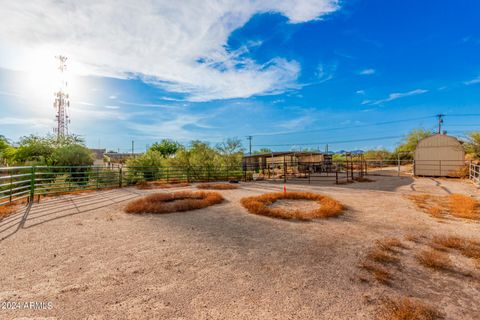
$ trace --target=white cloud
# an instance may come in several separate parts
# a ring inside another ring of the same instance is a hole
[[[26,126],[31,126],[37,128],[45,128],[51,126],[51,119],[43,118],[23,118],[7,117],[3,117],[1,118],[0,119],[0,125],[6,125],[17,126],[21,125]]]
[[[476,78],[468,81],[464,82],[466,85],[470,85],[480,83],[480,76]]]
[[[423,94],[428,92],[428,90],[420,89],[417,89],[406,92],[400,93],[391,93],[387,98],[378,100],[364,100],[361,105],[377,105],[396,100],[401,98]]]
[[[118,98],[117,97],[116,95],[110,95],[109,98],[110,99],[114,100]]]
[[[372,75],[376,73],[376,70],[371,68],[367,69],[365,69],[360,71],[359,74],[362,75]]]
[[[119,106],[111,105],[106,105],[105,108],[110,109],[119,109],[120,107]]]
[[[358,90],[357,89],[356,94],[362,95],[365,95],[365,91],[363,90]]]
[[[201,123],[209,116],[197,115],[177,114],[179,115],[174,115],[169,119],[147,124],[132,122],[130,122],[126,125],[131,129],[137,132],[135,133],[145,138],[155,139],[166,138],[171,138],[180,141],[187,141],[200,139],[208,137],[203,133],[197,132],[193,132],[190,127],[194,126],[200,128],[210,128],[210,126]]]
[[[39,51],[48,57],[60,53],[69,56],[72,67],[82,73],[123,78],[137,77],[170,91],[185,93],[188,100],[201,101],[216,99],[242,97],[280,92],[293,87],[300,72],[300,66],[297,62],[276,57],[263,64],[258,64],[245,57],[244,53],[257,43],[248,44],[233,52],[226,49],[227,40],[232,31],[241,27],[255,14],[270,12],[279,13],[287,17],[290,23],[300,23],[318,19],[339,9],[338,0],[253,0],[248,2],[229,0],[207,0],[200,3],[194,0],[176,1],[136,0],[113,1],[103,0],[65,1],[47,0],[7,1],[2,3],[0,37],[0,47],[17,48],[25,55],[38,61]],[[22,64],[11,59],[3,59],[4,68]]]

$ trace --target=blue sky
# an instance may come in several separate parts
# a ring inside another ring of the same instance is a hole
[[[0,133],[14,140],[31,133],[44,134],[51,132],[54,125],[53,97],[55,65],[54,56],[61,53],[68,56],[71,125],[69,130],[84,137],[89,146],[127,151],[134,139],[137,152],[161,138],[171,138],[183,142],[199,139],[216,143],[228,137],[244,138],[252,134],[254,149],[268,147],[274,150],[317,148],[323,150],[328,142],[330,150],[380,148],[393,148],[404,134],[416,127],[435,128],[437,113],[446,114],[444,128],[453,135],[464,136],[469,130],[480,130],[480,1],[414,0],[393,1],[367,0],[339,1],[322,0],[229,2],[209,0],[199,7],[196,1],[122,1],[121,5],[108,1],[65,1],[59,4],[54,1],[39,0],[26,3],[7,2],[1,5],[0,18],[3,22],[0,32]]]

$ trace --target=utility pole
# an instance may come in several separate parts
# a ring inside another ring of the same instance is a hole
[[[131,151],[133,157],[134,155],[134,140],[132,140]]]
[[[55,98],[53,105],[56,111],[56,120],[57,124],[53,131],[57,134],[57,138],[59,139],[67,134],[68,136],[68,125],[70,121],[67,111],[67,109],[70,105],[69,98],[67,91],[67,82],[65,78],[66,64],[67,57],[61,55],[54,57],[59,60],[59,65],[58,69],[60,72],[60,77],[59,90],[53,94]]]
[[[248,137],[247,135],[247,140],[249,140],[249,155],[252,155],[252,140],[253,136],[249,135]]]
[[[441,127],[442,129],[443,120],[443,116],[446,116],[443,114],[439,114],[437,115],[438,121],[438,134],[441,134],[442,132]]]

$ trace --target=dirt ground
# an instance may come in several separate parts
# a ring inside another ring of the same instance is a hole
[[[288,184],[287,189],[293,191],[314,191],[333,197],[348,207],[345,213],[337,218],[300,222],[281,220],[249,214],[239,203],[241,197],[282,190],[283,185],[264,182],[240,184],[240,189],[219,191],[227,200],[222,204],[195,211],[158,215],[125,214],[122,209],[129,200],[154,192],[170,192],[178,189],[158,190],[140,190],[129,188],[42,200],[28,211],[24,209],[0,222],[0,319],[231,319],[373,319],[382,298],[404,296],[417,298],[435,307],[448,319],[480,319],[480,271],[456,254],[450,255],[459,268],[467,268],[468,272],[456,273],[428,270],[415,260],[415,252],[425,247],[433,235],[458,235],[480,239],[480,222],[457,219],[438,220],[418,210],[404,195],[425,193],[438,194],[461,193],[480,198],[480,192],[470,183],[457,180],[399,177],[373,177],[374,182],[339,185],[330,184],[312,185]],[[394,281],[390,287],[373,281],[361,281],[362,272],[358,265],[379,238],[396,237],[406,245],[398,254],[402,264],[394,269]],[[414,233],[421,239],[417,242],[407,241],[406,237]],[[194,185],[177,190],[195,190]]]

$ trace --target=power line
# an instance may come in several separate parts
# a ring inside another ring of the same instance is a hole
[[[322,142],[302,143],[280,144],[268,144],[254,145],[252,146],[259,147],[263,147],[284,146],[304,145],[308,145],[328,144],[341,143],[360,142],[367,141],[386,140],[391,139],[395,139],[402,138],[405,136],[403,135],[398,135],[394,136],[389,136],[374,138],[354,139],[350,140],[334,141]]]
[[[434,116],[425,116],[421,117],[414,118],[404,119],[388,121],[357,125],[337,127],[326,128],[309,130],[299,131],[294,131],[275,133],[265,133],[253,134],[253,136],[266,136],[285,135],[303,133],[308,133],[328,131],[342,130],[347,129],[354,128],[358,128],[383,125],[412,121],[430,119],[434,118]]]

